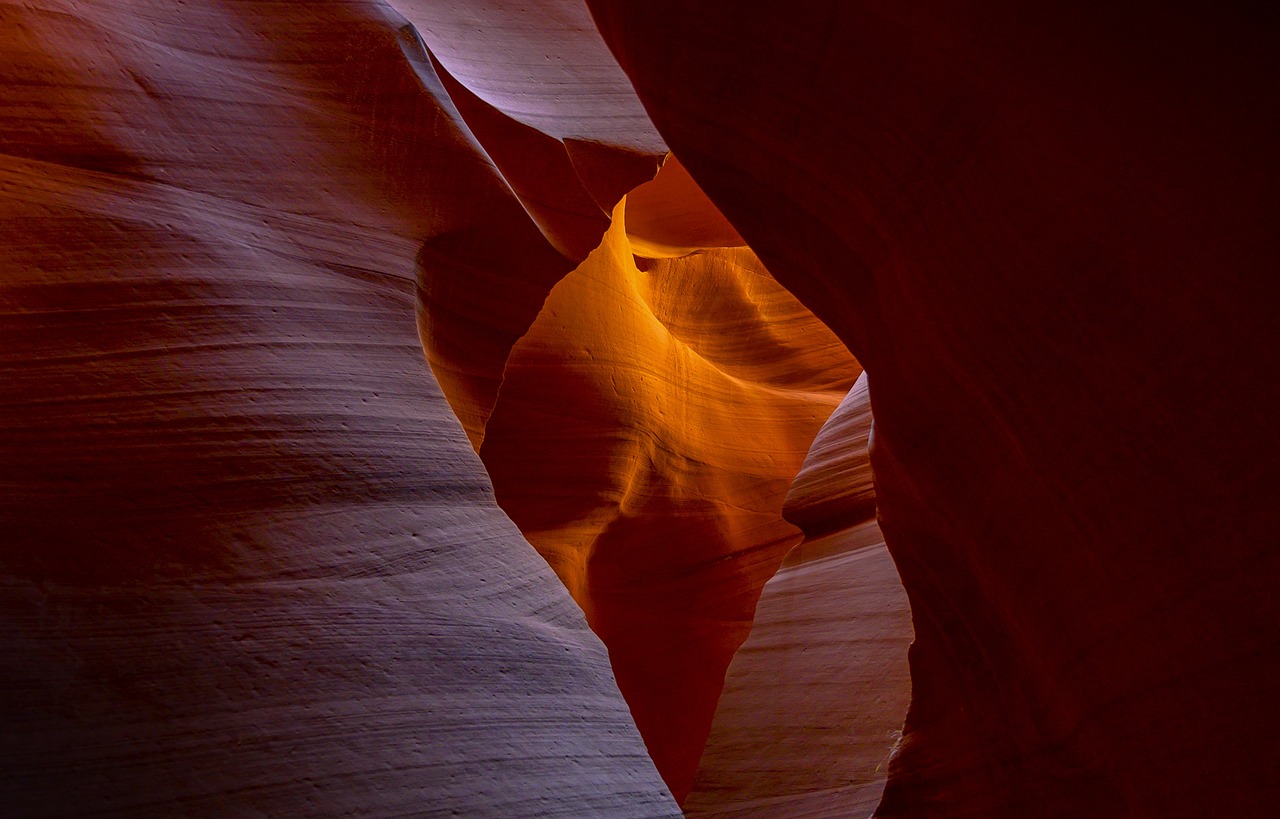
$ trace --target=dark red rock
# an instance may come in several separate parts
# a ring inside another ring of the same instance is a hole
[[[744,11],[737,4],[671,1],[640,4],[590,0],[598,22],[665,140],[778,279],[833,327],[867,369],[875,418],[872,456],[881,524],[911,602],[917,638],[911,652],[913,702],[879,816],[1264,817],[1280,802],[1274,769],[1280,683],[1280,505],[1277,501],[1280,325],[1275,319],[1277,153],[1275,27],[1268,10],[1221,6],[1142,8],[988,2],[951,8],[817,2]]]

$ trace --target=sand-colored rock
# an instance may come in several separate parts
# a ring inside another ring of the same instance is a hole
[[[817,3],[752,9],[726,3],[589,1],[603,32],[667,143],[778,279],[840,335],[867,370],[876,424],[872,457],[881,525],[912,605],[916,636],[911,653],[912,703],[880,817],[1265,817],[1280,803],[1273,748],[1280,724],[1274,693],[1280,689],[1280,526],[1277,361],[1275,203],[1279,131],[1270,101],[1277,83],[1272,19],[1261,7],[1205,5],[1161,9],[986,2],[950,7]]]
[[[414,260],[424,242],[467,235],[531,257],[548,242],[466,130],[403,20],[379,3],[45,2],[0,5],[0,445],[0,812],[7,816],[668,816],[677,814],[612,679],[605,651],[556,577],[496,505],[481,464],[424,363],[413,320]],[[516,290],[529,270],[483,265],[471,266]]]
[[[867,377],[864,372],[819,432],[787,494],[783,509],[784,518],[799,527],[808,538],[818,538],[851,528],[875,518],[875,493],[868,449],[872,423]]]
[[[750,636],[731,662],[693,790],[682,806],[690,817],[806,817],[869,816],[879,801],[888,771],[889,754],[899,737],[910,691],[906,653],[912,634],[907,600],[874,520],[794,549],[761,594]]]
[[[492,477],[499,502],[566,584],[609,649],[615,673],[656,763],[678,800],[689,790],[727,666],[748,631],[759,591],[801,533],[781,518],[782,501],[813,437],[858,374],[858,366],[830,332],[769,276],[748,248],[708,249],[670,259],[636,259],[628,234],[624,199],[600,248],[553,289],[530,332],[515,345],[480,453]]]

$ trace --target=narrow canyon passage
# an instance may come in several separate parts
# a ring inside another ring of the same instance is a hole
[[[751,630],[757,598],[785,556],[805,535],[783,515],[797,473],[816,474],[805,455],[832,411],[853,401],[862,430],[847,446],[824,450],[823,467],[840,462],[842,479],[819,481],[808,493],[832,495],[821,504],[806,495],[795,504],[806,520],[820,517],[826,534],[864,523],[875,515],[866,439],[870,419],[865,380],[851,355],[817,319],[776,283],[673,156],[657,175],[621,200],[599,247],[554,287],[529,329],[511,348],[489,417],[473,435],[501,505],[561,578],[610,652],[612,667],[651,755],[679,802],[690,794],[731,659]],[[854,768],[863,730],[852,729],[852,720],[886,720],[896,731],[905,715],[905,657],[911,629],[903,620],[885,642],[879,671],[892,666],[898,674],[851,676],[843,702],[826,718],[846,721],[811,762],[817,771],[844,757]],[[745,770],[719,790],[748,793],[782,786]],[[891,573],[877,577],[884,589],[877,602],[905,613],[901,587]],[[831,615],[852,640],[870,624],[838,606]],[[421,316],[428,361],[442,358],[431,346],[431,304],[423,302]],[[809,571],[775,587],[775,595],[806,599],[795,578],[821,576]],[[881,783],[890,743],[880,731],[878,756],[861,774],[879,766]],[[795,629],[786,637],[800,653],[814,636]],[[467,392],[445,388],[454,406],[467,413]],[[799,683],[791,696],[812,702],[807,684]],[[849,643],[850,663],[861,663],[860,646]],[[857,502],[837,511],[846,494]],[[827,790],[815,777],[808,788]]]
[[[1198,4],[1160,9],[993,0],[964,6],[819,2],[740,13],[718,2],[588,0],[597,24],[664,139],[781,283],[828,324],[866,368],[876,422],[872,452],[879,522],[913,608],[912,704],[878,817],[1268,817],[1280,802],[1273,740],[1280,731],[1280,599],[1279,388],[1265,373],[1280,372],[1277,303],[1278,80],[1274,9]]]
[[[1277,15],[1263,4],[861,3],[740,4],[718,0],[25,0],[0,4],[0,810],[19,819],[78,817],[859,817],[889,819],[1273,819],[1279,804],[1280,662],[1280,246]]]

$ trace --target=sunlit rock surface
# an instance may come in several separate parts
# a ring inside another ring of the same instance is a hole
[[[629,199],[618,208],[602,246],[554,288],[530,332],[515,345],[480,453],[493,479],[498,501],[560,575],[609,649],[615,672],[655,762],[679,800],[690,788],[727,666],[748,632],[759,591],[802,534],[781,517],[782,502],[814,435],[859,373],[858,365],[831,333],[769,276],[748,248],[710,249],[664,259],[637,259],[627,230]]]

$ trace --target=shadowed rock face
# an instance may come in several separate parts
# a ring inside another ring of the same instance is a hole
[[[1278,627],[1277,389],[1268,377],[1277,368],[1274,107],[1264,103],[1276,81],[1269,20],[1241,10],[1122,11],[995,2],[919,13],[914,7],[824,3],[740,13],[725,3],[591,1],[597,21],[668,144],[779,280],[835,330],[867,369],[875,418],[872,458],[881,524],[912,604],[916,638],[911,654],[913,701],[879,816],[1266,816],[1280,798],[1270,768],[1277,729]]]

